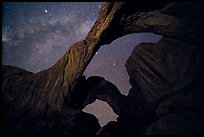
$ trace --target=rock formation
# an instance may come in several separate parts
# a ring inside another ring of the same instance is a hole
[[[111,2],[107,3],[103,3],[100,9],[98,19],[90,31],[85,39],[74,44],[57,63],[48,69],[37,73],[32,73],[16,67],[8,66],[3,65],[2,71],[3,77],[2,89],[4,108],[4,128],[6,134],[55,134],[59,135],[104,134],[109,134],[113,135],[118,134],[130,135],[141,134],[201,134],[202,120],[201,108],[202,104],[201,64],[202,26],[202,7],[200,3],[187,2],[185,3],[150,3],[148,7],[146,3],[130,3]],[[141,32],[152,32],[164,36],[158,43],[142,43],[135,48],[125,64],[130,78],[130,83],[132,87],[129,92],[128,96],[123,96],[113,84],[100,77],[91,77],[87,79],[82,75],[87,66],[101,45],[107,44],[118,38],[127,34]],[[116,122],[111,122],[99,130],[100,126],[97,120],[93,115],[85,113],[81,111],[86,105],[94,101],[97,98],[107,102],[119,116]]]

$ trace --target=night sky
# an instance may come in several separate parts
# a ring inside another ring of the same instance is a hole
[[[60,59],[69,48],[73,44],[78,41],[84,39],[96,20],[101,3],[97,2],[80,2],[76,3],[64,2],[55,3],[35,2],[23,3],[20,2],[16,3],[4,3],[2,15],[3,19],[2,24],[2,63],[19,67],[32,72],[38,72],[47,69],[56,63],[58,59]],[[113,41],[111,44],[102,46],[94,57],[84,73],[87,77],[95,75],[101,76],[113,83],[118,87],[122,94],[127,95],[130,88],[129,79],[125,66],[125,62],[130,55],[134,47],[141,42],[156,42],[162,37],[151,33],[140,33],[138,34],[130,34]],[[87,106],[84,111],[96,115],[99,121],[102,126],[111,120],[115,120],[117,116],[108,105],[104,102],[98,100],[93,104]]]

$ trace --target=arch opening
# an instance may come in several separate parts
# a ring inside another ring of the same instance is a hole
[[[117,119],[118,115],[114,113],[113,109],[105,102],[100,100],[96,99],[94,102],[86,106],[82,111],[88,113],[95,115],[99,121],[100,125],[102,126],[106,125],[109,121],[117,121]]]
[[[84,73],[85,77],[94,76],[100,76],[111,82],[115,85],[116,85],[119,90],[122,94],[127,95],[129,90],[131,86],[129,82],[129,76],[126,70],[125,64],[128,58],[135,47],[137,45],[144,42],[148,42],[155,43],[159,41],[162,37],[162,36],[157,34],[151,33],[133,33],[121,37],[115,40],[111,43],[107,45],[101,46],[101,47],[89,64],[86,69]]]
[[[127,95],[131,86],[129,82],[129,76],[126,70],[125,64],[128,58],[133,50],[136,46],[137,45],[144,42],[148,42],[155,43],[159,41],[162,37],[162,36],[157,34],[151,33],[132,33],[119,38],[115,40],[111,43],[107,45],[105,45],[101,47],[85,70],[84,74],[86,77],[93,76],[100,76],[113,83],[119,90],[123,95]],[[105,114],[108,112],[100,110],[107,109],[107,107],[102,101],[98,101],[98,100],[93,103],[88,105],[83,109],[85,112],[93,114],[99,119],[99,123],[103,126],[108,121],[115,121],[115,115],[116,115],[112,110],[109,114]],[[107,115],[103,118],[102,115]],[[103,119],[106,118],[106,120]]]
[[[17,29],[19,26],[14,27],[16,31],[23,30],[23,34],[28,34],[24,35],[15,34],[14,36],[18,38],[19,42],[14,38],[10,36],[10,31],[4,31],[2,43],[3,42],[4,47],[3,58],[3,63],[8,64],[15,65],[26,69],[30,71],[37,72],[49,66],[57,60],[67,48],[67,46],[74,42],[84,38],[93,24],[97,18],[98,12],[94,12],[94,11],[98,11],[98,7],[100,3],[95,4],[97,5],[92,5],[94,10],[92,14],[88,14],[84,17],[81,17],[81,13],[73,15],[79,15],[80,21],[72,19],[75,17],[66,16],[60,17],[58,15],[52,15],[52,18],[48,16],[43,14],[41,18],[45,19],[43,23],[38,23],[36,27],[35,26],[38,20],[34,15],[31,22],[24,22],[26,26],[23,25],[24,28],[20,29]],[[112,82],[118,87],[122,94],[127,95],[130,88],[129,77],[126,71],[125,64],[126,61],[133,49],[136,45],[142,42],[156,42],[162,37],[152,33],[134,33],[126,35],[115,40],[110,44],[101,47],[95,56],[86,69],[84,73],[87,77],[92,76],[98,75],[103,77],[107,80]],[[80,11],[84,13],[90,13],[85,10],[78,10],[76,5],[76,11]],[[86,9],[90,9],[88,5],[83,8]],[[96,105],[94,109],[100,109]],[[13,14],[18,12],[12,12],[6,11]],[[54,20],[54,16],[59,22]],[[31,32],[28,28],[33,28]],[[23,47],[17,45],[25,45]],[[46,13],[49,12],[46,8]],[[71,6],[73,5],[67,5],[68,7]],[[35,30],[34,28],[40,28],[38,29]],[[28,47],[26,45],[32,45]],[[56,8],[59,9],[64,9],[62,8]],[[29,12],[31,10],[28,8]],[[11,29],[8,24],[9,29]],[[78,6],[82,9],[81,6]],[[17,17],[17,15],[13,15]]]

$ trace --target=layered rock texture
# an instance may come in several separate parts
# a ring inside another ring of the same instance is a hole
[[[93,134],[102,135],[110,135],[165,134],[201,134],[202,122],[202,91],[201,76],[202,68],[201,64],[202,28],[202,4],[190,2],[182,3],[124,3],[116,2],[114,3],[103,3],[100,9],[98,19],[90,31],[85,39],[74,44],[56,64],[49,69],[36,73],[32,73],[22,69],[15,67],[3,65],[2,69],[3,79],[2,87],[3,103],[4,128],[5,134],[24,135],[89,135]],[[122,95],[117,88],[111,83],[100,77],[91,77],[87,79],[82,75],[87,66],[101,45],[107,44],[118,38],[127,34],[141,32],[152,32],[164,36],[158,43],[142,43],[136,46],[126,63],[126,67],[130,78],[130,83],[132,87],[129,92],[128,96]],[[95,116],[85,113],[81,111],[85,106],[93,102],[96,98],[107,102],[119,116],[116,122],[111,122],[101,128]]]

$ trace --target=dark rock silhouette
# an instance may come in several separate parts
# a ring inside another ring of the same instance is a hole
[[[84,101],[84,106],[85,106],[92,103],[97,99],[101,100],[107,103],[113,110],[117,115],[120,115],[122,113],[124,105],[125,96],[121,94],[117,87],[109,81],[103,80],[101,82],[96,85],[95,85],[93,89],[89,90],[89,94],[87,95],[85,100]]]
[[[201,30],[202,26],[202,4],[192,2],[180,3],[151,3],[151,6],[145,3],[129,3],[111,2],[109,3],[103,3],[100,9],[98,19],[90,31],[85,39],[74,44],[56,64],[49,69],[36,73],[32,73],[22,69],[15,67],[3,65],[2,73],[3,77],[2,89],[4,108],[4,128],[6,134],[22,134],[26,135],[37,134],[77,135],[86,134],[111,135],[164,134],[201,134],[202,120],[202,108],[201,59],[202,34]],[[141,32],[152,32],[164,36],[158,43],[142,43],[136,46],[126,63],[126,67],[130,78],[130,83],[132,87],[129,92],[128,96],[121,95],[118,89],[111,83],[100,77],[91,77],[87,79],[82,75],[87,66],[101,45],[107,44],[118,38],[127,34]],[[107,102],[119,116],[116,122],[111,122],[99,130],[100,126],[97,120],[94,116],[81,111],[87,104],[92,103],[96,98]]]
[[[117,122],[115,121],[111,121],[107,123],[104,127],[100,128],[96,134],[97,135],[121,135],[121,131],[122,131],[124,130],[119,128],[121,127],[119,127]]]

